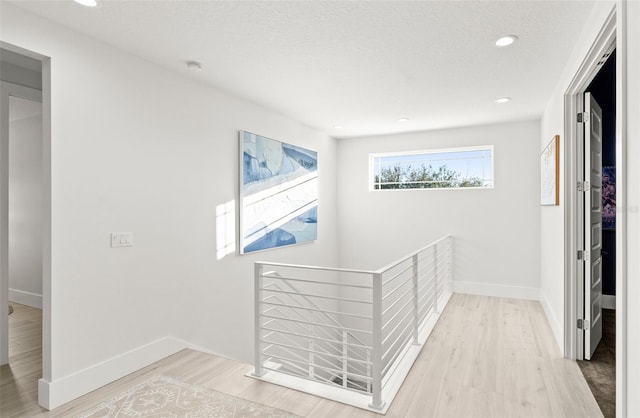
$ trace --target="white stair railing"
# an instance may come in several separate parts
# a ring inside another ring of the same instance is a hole
[[[357,270],[261,262],[255,263],[255,369],[252,375],[261,379],[378,412],[386,411],[420,351],[451,294],[452,272],[452,238],[447,236],[376,271]]]

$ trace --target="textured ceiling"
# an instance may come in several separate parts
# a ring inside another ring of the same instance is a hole
[[[18,6],[104,41],[157,64],[270,108],[308,125],[338,137],[347,137],[441,128],[534,118],[540,116],[593,5],[593,1],[296,1],[102,1],[98,8],[85,8],[70,1],[12,1]],[[511,47],[499,49],[492,44],[499,36],[514,33],[521,39]],[[197,73],[186,71],[185,60],[201,61],[205,69]],[[512,102],[498,106],[492,100],[502,96],[512,96]],[[407,123],[397,123],[403,117],[411,118]],[[338,131],[333,125],[345,125]]]

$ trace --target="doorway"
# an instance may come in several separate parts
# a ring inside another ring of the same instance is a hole
[[[610,53],[606,53],[602,58],[599,70],[586,90],[584,103],[590,102],[590,120],[585,121],[584,126],[596,124],[597,138],[585,131],[584,140],[584,179],[590,181],[584,193],[585,201],[583,207],[586,219],[591,217],[591,221],[585,222],[584,233],[585,243],[582,247],[586,250],[590,248],[589,256],[585,258],[584,283],[583,339],[583,360],[578,360],[578,364],[605,417],[615,417],[616,384],[615,380],[616,350],[616,318],[615,314],[616,274],[616,93],[616,49]],[[597,201],[586,203],[590,199],[597,199]]]
[[[613,125],[615,141],[615,199],[616,207],[622,208],[626,199],[626,159],[625,100],[626,78],[621,63],[626,55],[626,43],[618,38],[618,13],[626,13],[616,7],[608,17],[565,93],[565,174],[564,184],[565,188],[565,284],[564,349],[565,357],[582,361],[594,355],[599,346],[596,329],[595,338],[585,339],[590,336],[592,323],[599,313],[601,325],[606,320],[607,310],[601,310],[614,300],[606,297],[588,297],[595,282],[592,278],[602,277],[591,262],[588,254],[593,248],[589,239],[592,224],[585,226],[587,213],[598,209],[603,210],[608,202],[602,202],[602,196],[593,196],[591,185],[585,182],[593,181],[592,172],[586,173],[585,168],[592,155],[589,149],[592,142],[586,140],[584,120],[592,115],[583,115],[586,101],[590,99],[585,95],[611,57],[615,67],[614,71],[616,80],[613,86],[609,86],[609,94],[614,94],[614,108]],[[620,344],[625,332],[626,305],[625,301],[626,277],[624,266],[626,262],[625,242],[626,228],[626,211],[618,210],[615,214],[615,245],[607,251],[604,247],[608,232],[603,232],[597,251],[605,250],[600,262],[609,264],[603,271],[609,283],[612,273],[615,277],[615,310],[611,310],[615,319],[615,336],[617,349],[615,355],[615,414],[624,416],[626,412],[627,395],[626,390],[626,351]],[[584,207],[590,203],[585,195],[594,202],[600,202],[601,209],[594,206]],[[606,294],[612,290],[601,280]],[[614,269],[610,268],[611,258],[615,258]],[[597,180],[595,185],[601,188],[603,181]],[[609,164],[605,156],[604,167]]]
[[[0,41],[0,258],[0,363],[5,378],[2,407],[10,407],[4,397],[32,399],[34,408],[39,404],[39,378],[48,381],[51,375],[50,359],[51,355],[50,321],[51,255],[51,193],[50,66],[49,59],[36,53]],[[20,392],[11,397],[11,387]],[[23,373],[20,385],[15,384]],[[10,304],[13,312],[9,318]],[[28,356],[33,361],[25,361]]]

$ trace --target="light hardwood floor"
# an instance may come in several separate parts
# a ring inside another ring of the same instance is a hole
[[[453,297],[388,412],[386,417],[602,417],[600,410],[575,362],[562,358],[539,302],[457,294]],[[253,369],[250,365],[191,350],[184,350],[52,411],[47,412],[34,405],[37,374],[33,371],[39,366],[39,355],[32,358],[34,364],[24,368],[25,376],[11,376],[2,368],[1,417],[25,416],[69,417],[79,413],[159,373],[186,382],[289,411],[304,417],[376,417],[376,414],[249,378],[243,375]]]
[[[10,363],[0,367],[0,417],[27,417],[44,410],[37,406],[37,380],[41,377],[42,361],[42,319],[41,310],[17,304],[11,303],[15,310],[9,317],[9,349]]]

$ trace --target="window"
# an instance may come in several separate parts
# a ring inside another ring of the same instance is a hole
[[[493,146],[474,147],[393,153],[370,154],[370,190],[409,189],[442,188],[493,188]]]

